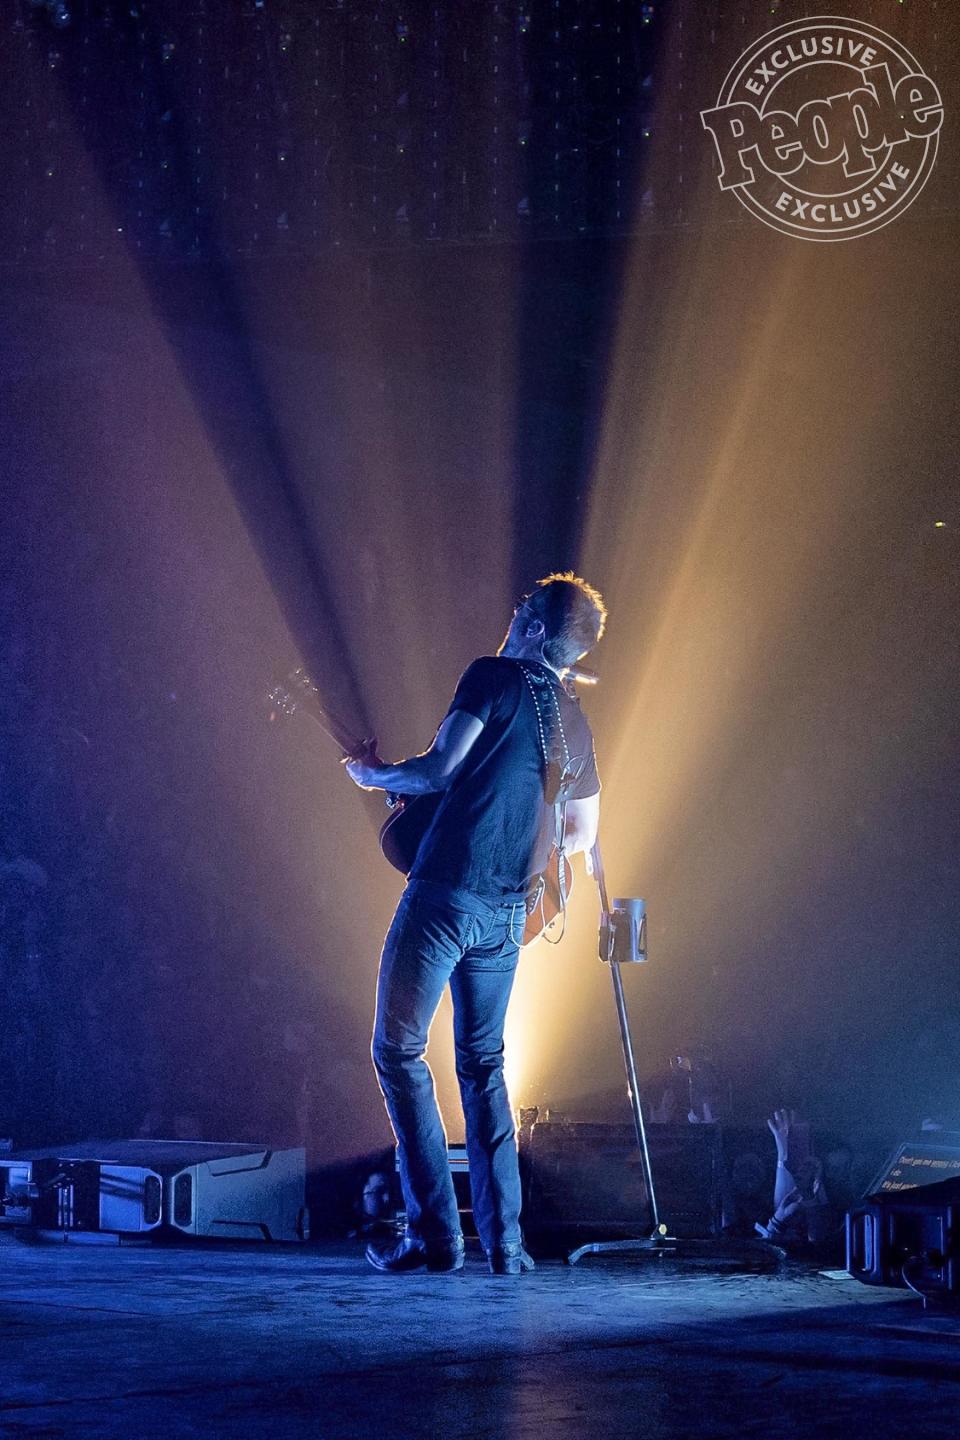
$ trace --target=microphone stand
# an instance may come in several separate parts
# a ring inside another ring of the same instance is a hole
[[[611,1255],[644,1254],[677,1259],[692,1257],[738,1262],[753,1269],[761,1261],[765,1268],[775,1267],[786,1257],[784,1251],[767,1240],[726,1241],[721,1237],[710,1239],[678,1239],[668,1234],[668,1225],[660,1219],[636,1071],[636,1066],[617,945],[616,922],[612,919],[600,850],[598,841],[591,850],[591,862],[599,893],[601,911],[599,938],[601,960],[609,965],[619,1026],[630,1103],[642,1174],[650,1206],[651,1228],[647,1234],[625,1239],[592,1242],[581,1245],[567,1256],[567,1264],[574,1265],[587,1254]]]
[[[660,1221],[637,1076],[635,1058],[619,959],[617,955],[601,853],[598,839],[590,852],[591,863],[600,898],[600,958],[609,965],[618,1020],[627,1085],[643,1180],[650,1207],[652,1227],[648,1235],[617,1241],[592,1242],[581,1246],[567,1256],[567,1263],[574,1264],[585,1254],[639,1252],[662,1246],[668,1227]]]

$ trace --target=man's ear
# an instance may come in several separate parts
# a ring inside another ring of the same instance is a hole
[[[527,638],[538,638],[544,635],[545,631],[545,624],[540,620],[530,620],[525,627],[525,634]]]

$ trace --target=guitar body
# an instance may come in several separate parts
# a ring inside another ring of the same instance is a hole
[[[544,870],[539,881],[535,901],[528,912],[523,941],[524,946],[529,945],[550,929],[562,914],[573,886],[573,875],[569,860],[564,860],[561,871],[560,854],[555,845],[551,850]]]
[[[380,848],[387,861],[404,875],[408,875],[413,866],[419,846],[439,806],[444,792],[436,792],[417,796],[399,798],[379,831]]]

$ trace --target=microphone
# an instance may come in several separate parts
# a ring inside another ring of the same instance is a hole
[[[598,683],[600,678],[597,672],[578,664],[567,667],[564,673],[564,679],[586,685],[594,685]]]

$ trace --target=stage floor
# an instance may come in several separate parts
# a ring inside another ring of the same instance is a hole
[[[954,1437],[960,1433],[960,1312],[924,1312],[917,1298],[793,1268],[777,1274],[732,1275],[653,1263],[586,1259],[575,1269],[550,1261],[522,1278],[492,1278],[475,1256],[458,1275],[381,1276],[367,1267],[355,1245],[276,1249],[105,1248],[26,1245],[5,1234],[0,1237],[0,1436],[312,1437],[316,1440],[468,1440],[551,1436],[641,1440],[710,1437]]]

